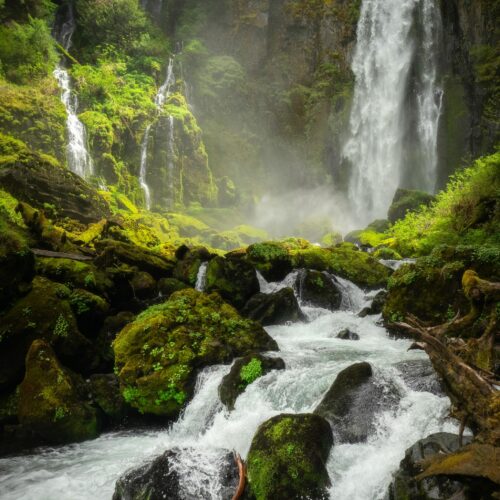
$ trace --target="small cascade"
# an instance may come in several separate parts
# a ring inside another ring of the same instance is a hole
[[[203,262],[200,266],[198,272],[195,286],[195,290],[202,292],[205,290],[206,284],[206,276],[207,272],[208,264],[207,262]]]
[[[148,166],[148,151],[152,122],[146,128],[141,147],[141,153],[139,179],[141,187],[144,193],[146,207],[149,211],[151,207],[151,194],[149,186],[147,182]],[[157,108],[157,112],[160,113],[164,105],[171,93],[173,85],[175,84],[174,63],[174,58],[170,57],[165,80],[158,90],[154,101]],[[173,192],[174,146],[174,120],[172,116],[169,116],[168,155],[169,191]]]
[[[440,12],[434,0],[363,0],[357,34],[357,44],[352,66],[356,81],[349,125],[349,136],[341,154],[351,169],[348,194],[360,226],[374,219],[385,217],[388,207],[397,188],[409,180],[419,189],[434,190],[436,180],[438,127],[443,93],[438,83],[437,72],[437,44],[441,30]],[[413,91],[416,96],[416,103],[409,104],[409,96]]]
[[[68,134],[67,155],[68,166],[71,171],[84,178],[87,178],[93,174],[93,162],[87,147],[87,136],[85,127],[79,119],[77,115],[78,105],[78,99],[72,90],[70,77],[62,59],[54,70],[53,74],[56,79],[61,90],[61,100],[66,109],[67,115],[67,120],[66,125]],[[71,48],[72,37],[76,28],[72,4],[68,3],[66,16],[61,25],[54,30],[54,35],[60,45],[67,51]]]

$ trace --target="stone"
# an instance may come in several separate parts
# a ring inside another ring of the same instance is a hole
[[[337,287],[332,278],[323,272],[311,270],[301,270],[297,276],[296,287],[299,296],[302,302],[313,307],[318,307],[334,311],[339,309],[342,301],[342,295],[340,289]]]
[[[337,334],[337,338],[344,340],[359,340],[360,338],[358,334],[349,330],[350,329],[344,329]]]

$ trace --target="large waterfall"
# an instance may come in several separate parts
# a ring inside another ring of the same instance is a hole
[[[77,115],[78,105],[78,100],[71,87],[71,80],[62,60],[58,65],[53,74],[57,81],[61,90],[61,100],[66,108],[67,116],[67,120],[66,124],[68,136],[67,155],[68,166],[71,171],[82,177],[87,178],[93,174],[93,162],[87,147],[87,141],[86,130],[83,124],[79,119]],[[58,42],[67,52],[71,46],[72,37],[76,27],[72,5],[68,4],[65,18],[54,34]]]
[[[149,186],[147,182],[148,168],[148,152],[151,128],[152,124],[149,124],[146,129],[141,146],[141,150],[139,179],[141,187],[144,193],[146,209],[151,209],[151,194]],[[160,113],[163,106],[170,95],[173,86],[175,82],[174,65],[174,58],[171,57],[168,64],[166,77],[164,82],[160,87],[155,97],[155,104],[157,108],[157,112]],[[167,140],[169,163],[169,183],[172,188],[172,184],[173,156],[174,137],[173,134],[173,117],[169,115],[169,134]]]
[[[437,76],[436,46],[441,32],[440,12],[433,0],[363,0],[357,32],[357,44],[352,65],[356,83],[350,120],[349,137],[344,147],[343,156],[351,168],[349,196],[359,224],[364,224],[376,218],[385,218],[388,207],[397,188],[410,181],[411,187],[433,191],[435,186],[437,163],[437,137],[442,95]]]

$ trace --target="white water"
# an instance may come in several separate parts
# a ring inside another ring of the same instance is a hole
[[[207,272],[208,264],[207,262],[203,262],[200,266],[198,272],[195,287],[196,291],[204,291],[206,284],[206,276]]]
[[[72,89],[70,76],[64,65],[62,60],[57,66],[53,73],[61,90],[61,100],[65,107],[67,115],[66,127],[68,136],[67,153],[68,166],[71,171],[84,178],[87,178],[93,174],[93,162],[87,147],[87,136],[85,127],[79,119],[77,114],[78,108],[78,100]],[[73,10],[70,3],[68,9],[67,18],[61,28],[58,38],[58,42],[68,51],[71,46],[73,33],[76,27],[73,15]]]
[[[151,207],[151,193],[150,188],[147,182],[148,168],[148,150],[150,137],[150,133],[152,124],[149,124],[146,128],[141,146],[141,152],[139,178],[140,184],[144,194],[146,208],[149,210]],[[175,82],[175,77],[173,69],[174,59],[172,56],[169,61],[165,80],[158,90],[154,101],[157,108],[157,113],[160,113],[166,101],[171,94],[171,90]],[[168,148],[169,162],[172,155],[173,147],[173,117],[169,117],[170,131],[168,141]],[[172,177],[170,170],[170,162],[169,165],[169,178]],[[173,161],[172,168],[173,170]]]
[[[457,427],[446,419],[450,404],[448,399],[424,392],[415,392],[406,385],[394,365],[405,360],[424,359],[425,355],[419,351],[407,351],[411,341],[390,339],[384,329],[377,324],[378,316],[359,318],[356,313],[368,303],[362,291],[347,280],[341,280],[342,289],[348,293],[343,305],[348,309],[335,312],[303,307],[311,322],[269,327],[268,331],[278,343],[281,352],[277,354],[286,362],[286,370],[272,372],[254,382],[238,399],[234,411],[229,413],[222,407],[217,394],[218,386],[230,366],[216,366],[205,369],[198,378],[195,396],[180,419],[169,430],[112,432],[93,441],[52,449],[40,449],[36,454],[14,457],[0,460],[2,499],[49,500],[60,498],[79,500],[111,499],[116,479],[127,470],[173,447],[190,448],[181,454],[177,466],[182,473],[181,481],[186,498],[220,499],[220,481],[217,472],[217,460],[223,456],[223,449],[237,451],[245,457],[256,429],[264,420],[283,412],[312,412],[340,371],[355,362],[366,361],[372,363],[377,381],[384,386],[396,387],[401,397],[399,405],[378,415],[377,432],[369,437],[368,442],[356,444],[338,444],[333,447],[327,466],[332,480],[331,496],[337,500],[373,500],[382,498],[406,449],[419,439],[438,431],[456,432]],[[336,335],[345,327],[359,334],[360,341],[338,340]],[[283,284],[295,281],[291,275]],[[263,288],[270,286],[260,277]]]
[[[406,176],[418,177],[421,189],[433,190],[435,186],[437,162],[437,136],[442,97],[442,90],[438,87],[436,65],[436,46],[441,27],[439,10],[433,0],[363,0],[357,32],[357,44],[352,66],[356,81],[350,120],[349,138],[344,147],[343,156],[352,168],[349,189],[349,196],[360,226],[376,218],[384,218],[394,193]],[[416,81],[417,102],[415,111],[417,123],[416,131],[408,131],[408,116],[412,114],[407,105],[410,75],[417,55],[421,61]],[[417,173],[407,171],[413,164],[405,159],[405,141],[409,132],[413,143],[411,149],[416,148],[419,167]],[[415,34],[416,28],[420,28],[422,32],[420,43]]]

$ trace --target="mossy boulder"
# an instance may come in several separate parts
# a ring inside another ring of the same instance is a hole
[[[268,357],[258,353],[255,353],[236,360],[233,364],[229,373],[223,378],[219,388],[219,396],[222,402],[229,410],[233,410],[235,402],[238,396],[245,391],[248,386],[256,380],[273,370],[280,370],[285,369],[285,362],[280,358]]]
[[[83,381],[63,367],[59,362],[53,350],[48,343],[42,340],[35,340],[30,347],[26,359],[26,372],[25,377],[19,388],[19,399],[18,414],[20,423],[48,443],[55,444],[78,441],[94,438],[99,434],[99,423],[96,410],[86,401]]]
[[[376,294],[372,301],[370,305],[362,309],[362,311],[357,315],[360,317],[365,317],[369,315],[373,315],[380,314],[383,309],[387,295],[387,290],[382,290]]]
[[[313,498],[318,499],[329,499],[328,490],[330,483],[326,463],[334,440],[328,422],[321,417],[309,414],[281,414],[266,421],[258,429],[253,439],[247,460],[248,468],[248,485],[251,497],[257,500]]]
[[[284,244],[277,242],[263,242],[250,245],[247,250],[247,256],[248,260],[264,277],[268,281],[280,281],[284,279],[286,275],[292,271],[292,260],[288,250]]]
[[[51,280],[64,284],[69,287],[83,289],[98,295],[106,296],[114,289],[114,283],[104,271],[98,268],[91,262],[79,261],[66,258],[38,257],[36,261],[36,268],[37,274],[45,277]]]
[[[23,375],[25,358],[30,345],[36,339],[43,339],[53,347],[59,357],[66,365],[75,370],[86,374],[98,366],[98,354],[94,345],[79,330],[77,320],[70,301],[71,291],[65,286],[37,276],[33,281],[32,289],[29,294],[17,301],[13,307],[6,312],[2,319],[0,327],[0,388],[12,387],[21,380]]]
[[[135,298],[142,300],[150,299],[157,296],[158,292],[156,280],[149,273],[145,271],[138,271],[134,273],[130,283],[134,291]]]
[[[297,277],[296,288],[302,302],[309,305],[334,311],[339,309],[342,301],[342,295],[339,288],[331,277],[327,273],[313,270],[301,270]]]
[[[173,278],[164,278],[158,281],[158,289],[159,291],[165,299],[169,297],[175,292],[189,288],[189,285],[177,279]]]
[[[0,310],[4,308],[10,301],[29,290],[29,285],[35,273],[35,258],[29,247],[26,235],[4,218],[4,214],[0,211]]]
[[[249,299],[258,292],[260,288],[255,269],[241,254],[229,254],[224,257],[216,257],[209,262],[206,274],[206,282],[205,291],[209,293],[214,291],[218,293],[226,300],[234,306],[239,309],[243,308]]]
[[[56,162],[36,153],[25,151],[2,162],[0,166],[0,186],[21,201],[26,202],[38,209],[43,209],[46,204],[57,206],[57,213],[59,217],[68,217],[85,223],[94,222],[110,216],[109,206],[96,190],[79,176],[62,167]]]
[[[184,246],[179,247],[176,252],[177,262],[173,271],[173,277],[185,283],[190,286],[195,287],[197,276],[201,264],[210,260],[214,256],[204,247],[189,248],[183,245]]]
[[[401,461],[400,466],[389,488],[389,499],[394,500],[404,500],[416,498],[423,499],[431,498],[441,500],[458,497],[467,500],[493,498],[491,495],[498,486],[488,480],[469,477],[460,474],[438,475],[419,479],[415,478],[422,472],[422,461],[428,461],[439,456],[445,456],[459,451],[461,447],[458,435],[447,433],[435,433],[419,441],[405,451],[405,458]],[[464,444],[470,443],[470,437],[464,436]],[[490,454],[489,461],[493,458]]]
[[[367,437],[375,431],[374,424],[376,414],[382,409],[388,409],[398,401],[399,396],[394,387],[389,391],[375,382],[371,365],[366,362],[360,362],[352,365],[340,372],[316,409],[314,413],[323,417],[332,425],[335,438],[341,443],[356,443],[366,441]]]
[[[124,399],[121,393],[118,378],[113,374],[95,374],[90,376],[89,381],[89,385],[90,391],[94,405],[99,408],[104,415],[106,424],[119,424],[127,414],[127,407]]]
[[[293,260],[293,264],[295,268],[304,268],[319,271],[325,271],[349,280],[362,287],[368,289],[381,287],[385,286],[392,271],[369,255],[363,252],[353,250],[342,246],[337,248],[326,248],[312,247],[292,252]]]
[[[421,205],[428,206],[435,200],[435,196],[422,191],[403,189],[399,188],[396,192],[391,205],[388,211],[388,218],[391,223],[395,223],[396,221],[404,218],[408,212],[416,211]]]
[[[268,294],[260,293],[255,295],[249,300],[241,311],[244,316],[259,322],[264,326],[284,324],[288,322],[304,321],[306,318],[301,310],[292,288],[284,288],[276,292]]]
[[[73,290],[69,298],[69,302],[77,321],[78,329],[86,336],[91,338],[96,336],[106,316],[109,312],[110,307],[108,303],[101,297],[85,290],[81,289]]]
[[[136,245],[108,239],[100,241],[95,245],[99,253],[95,263],[100,267],[105,268],[110,267],[121,263],[135,267],[139,270],[151,274],[153,278],[158,279],[171,276],[174,268],[174,262],[151,250]]]
[[[186,401],[192,397],[196,375],[204,366],[226,362],[254,351],[277,350],[277,345],[258,323],[242,318],[233,307],[226,303],[216,294],[209,295],[190,289],[174,293],[164,304],[153,306],[142,313],[119,333],[113,344],[116,366],[124,398],[134,408],[143,413],[173,417],[177,415]]]

